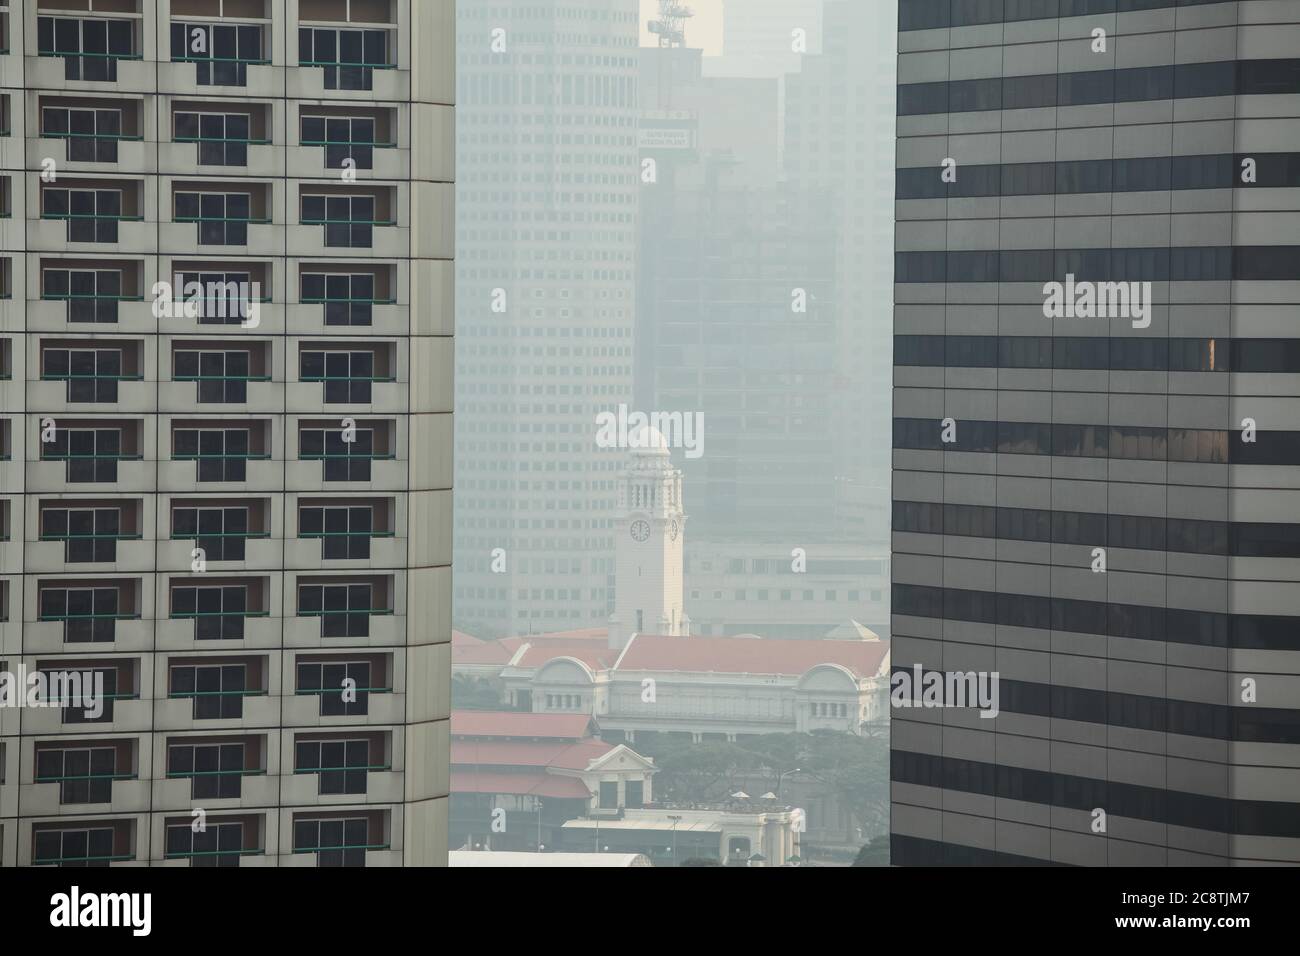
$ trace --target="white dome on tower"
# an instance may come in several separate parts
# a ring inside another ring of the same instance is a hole
[[[634,455],[646,455],[668,457],[670,454],[668,441],[659,429],[648,423],[637,427],[628,433],[628,446]]]

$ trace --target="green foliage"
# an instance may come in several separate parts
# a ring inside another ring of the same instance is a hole
[[[890,866],[890,843],[888,835],[876,836],[868,843],[861,848],[852,865],[857,866]]]
[[[454,708],[465,710],[504,710],[497,691],[487,679],[454,675],[452,681],[452,704]]]
[[[888,741],[882,737],[865,737],[835,732],[823,732],[758,735],[735,742],[707,741],[697,744],[683,738],[666,735],[639,737],[631,748],[654,759],[659,770],[654,783],[657,799],[674,802],[710,803],[726,800],[744,778],[770,777],[770,789],[776,792],[781,774],[800,767],[799,781],[816,781],[835,794],[866,832],[882,832],[888,826]]]

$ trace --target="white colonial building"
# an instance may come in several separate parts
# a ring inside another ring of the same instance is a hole
[[[596,718],[606,740],[617,734],[632,742],[638,733],[679,733],[695,739],[734,739],[743,735],[827,729],[859,734],[887,720],[889,645],[866,627],[851,621],[833,628],[823,639],[765,639],[749,633],[735,637],[691,636],[690,621],[682,600],[684,518],[680,472],[671,465],[667,444],[652,428],[636,441],[620,480],[615,612],[607,629],[593,628],[484,642],[459,632],[453,635],[453,671],[459,676],[490,681],[505,706],[536,713],[585,714]]]

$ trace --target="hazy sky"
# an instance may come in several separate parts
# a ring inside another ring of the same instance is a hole
[[[686,22],[687,46],[694,48],[702,48],[706,55],[719,55],[722,51],[722,22],[723,0],[683,0],[684,4],[693,9],[696,15]],[[657,17],[659,6],[658,0],[641,0],[642,16],[642,45],[654,45],[658,42],[644,27],[650,19]]]

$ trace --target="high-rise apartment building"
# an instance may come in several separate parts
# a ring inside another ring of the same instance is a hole
[[[644,182],[637,141],[638,0],[511,0],[495,4],[463,4],[458,17],[458,214],[457,484],[465,491],[456,515],[456,626],[483,637],[605,625],[612,611],[617,480],[627,450],[598,446],[597,416],[632,400],[637,203]]]
[[[58,707],[0,707],[0,865],[428,865],[445,861],[449,702],[454,38],[451,0],[33,0],[0,4],[0,174],[2,180],[0,343],[0,673],[85,676],[105,691],[93,708],[84,694],[63,694]]]
[[[1300,345],[1295,324],[1300,278],[1295,206],[1300,189],[1300,5],[1280,0],[952,0],[902,0],[899,23],[893,521],[893,668],[998,675],[998,712],[919,705],[892,710],[892,859],[895,864],[1025,862],[1107,865],[1267,864],[1300,862],[1300,530]]]

